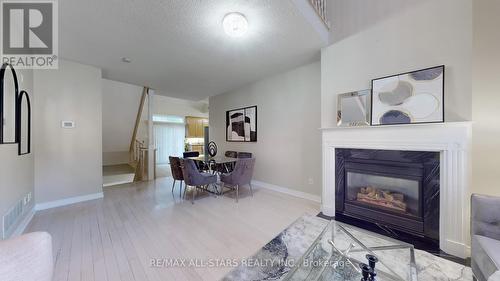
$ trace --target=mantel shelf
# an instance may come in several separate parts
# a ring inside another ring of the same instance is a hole
[[[363,126],[343,127],[339,127],[337,126],[333,127],[329,127],[319,128],[319,129],[324,131],[329,130],[356,130],[379,129],[383,129],[403,127],[407,128],[410,127],[423,127],[421,126],[429,127],[433,126],[434,127],[449,127],[466,126],[470,126],[474,123],[471,121],[458,121],[454,122],[434,123],[426,123],[410,124],[390,125],[368,126]]]

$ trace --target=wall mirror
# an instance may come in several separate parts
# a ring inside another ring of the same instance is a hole
[[[371,106],[371,90],[362,90],[338,95],[337,108],[337,125],[342,127],[363,126],[369,126],[370,122],[371,112],[370,114]]]
[[[18,143],[18,154],[20,155],[29,154],[31,149],[31,107],[29,95],[26,91],[21,91],[17,103],[17,107],[16,111],[18,115],[16,119],[17,128],[16,129],[17,134],[16,139]]]
[[[16,143],[16,102],[19,92],[17,76],[13,67],[9,64],[4,63],[0,70],[0,117],[1,121],[0,132],[0,144],[5,143]]]

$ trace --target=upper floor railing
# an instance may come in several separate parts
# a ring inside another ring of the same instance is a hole
[[[323,22],[328,29],[330,29],[330,22],[328,19],[328,13],[327,4],[328,0],[309,0],[309,1],[315,10],[317,14]]]

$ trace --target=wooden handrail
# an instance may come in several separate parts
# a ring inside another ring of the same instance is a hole
[[[135,123],[132,137],[130,145],[129,152],[132,152],[134,146],[137,139],[136,140],[138,130],[140,123],[143,110],[146,97],[147,97],[149,90],[149,88],[148,87],[144,87],[143,90],[139,107],[137,114]]]

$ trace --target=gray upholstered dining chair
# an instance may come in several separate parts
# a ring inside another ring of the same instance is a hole
[[[252,153],[248,152],[238,152],[237,157],[238,158],[251,158],[253,157]]]
[[[237,154],[239,154],[235,151],[226,151],[225,153],[225,157],[237,158]]]
[[[194,187],[191,201],[194,205],[194,201],[195,193],[197,188],[202,188],[207,189],[211,185],[215,185],[217,181],[217,176],[212,174],[200,172],[195,164],[194,160],[190,159],[180,159],[181,168],[183,173],[183,176],[185,184],[185,188],[184,192],[186,192],[188,186]]]
[[[184,152],[183,153],[183,158],[192,157],[197,157],[201,154],[197,151],[186,151]]]
[[[169,160],[173,179],[172,192],[173,194],[174,190],[176,181],[180,181],[180,189],[179,193],[182,198],[182,183],[184,179],[179,157],[169,156]]]
[[[219,177],[222,183],[222,192],[225,187],[230,187],[236,191],[236,202],[238,202],[239,196],[239,187],[248,184],[250,188],[251,194],[253,197],[253,192],[251,184],[251,181],[255,164],[255,158],[241,158],[237,160],[237,161],[233,171],[227,174],[223,174]]]
[[[197,151],[185,151],[187,152],[183,152],[183,158],[195,158],[200,156],[200,153]],[[205,165],[205,163],[204,162],[195,160],[195,164],[200,172],[208,170],[209,167]]]

